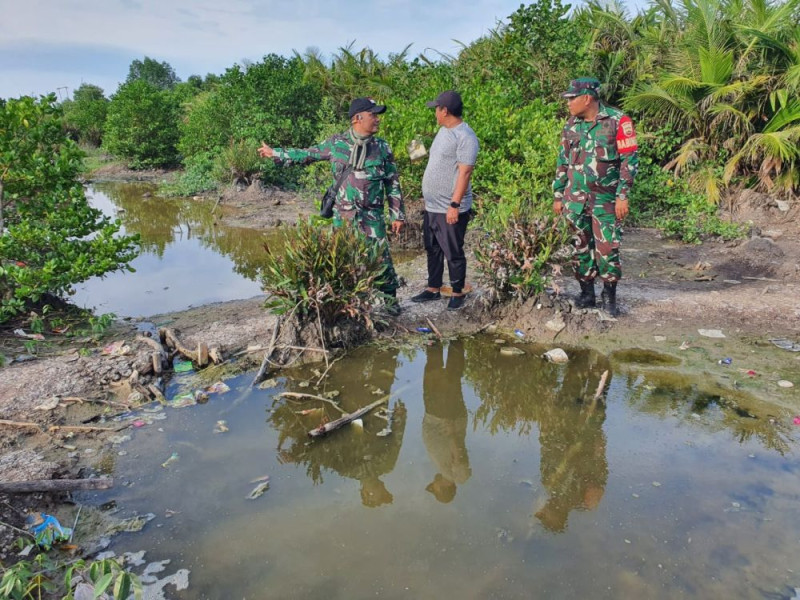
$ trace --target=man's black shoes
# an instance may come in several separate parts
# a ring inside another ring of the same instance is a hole
[[[466,295],[459,295],[461,296],[452,295],[450,299],[447,306],[447,310],[455,311],[461,309],[465,302]]]
[[[438,300],[442,298],[440,292],[432,292],[426,289],[422,292],[412,297],[411,301],[416,303],[420,303]]]

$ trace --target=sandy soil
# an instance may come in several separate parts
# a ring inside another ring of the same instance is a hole
[[[404,311],[381,335],[421,335],[415,330],[433,323],[443,336],[477,332],[494,323],[499,335],[519,330],[527,341],[538,341],[552,346],[589,345],[603,351],[636,347],[684,357],[680,346],[706,347],[708,356],[729,356],[761,375],[763,397],[788,409],[800,409],[800,354],[778,349],[768,340],[776,336],[800,342],[800,203],[780,206],[763,196],[753,193],[733,219],[752,225],[750,238],[730,243],[708,242],[701,245],[685,245],[662,238],[655,230],[627,230],[623,244],[624,276],[617,293],[624,313],[615,321],[597,310],[575,311],[570,300],[578,291],[577,283],[568,276],[557,276],[549,293],[526,303],[498,309],[487,306],[486,297],[472,267],[469,278],[475,287],[462,311],[447,312],[444,301],[417,305],[408,300],[426,285],[425,256],[398,263],[398,271],[405,283],[398,293]],[[96,425],[99,416],[121,412],[133,391],[126,382],[134,371],[143,372],[151,360],[152,346],[141,337],[152,325],[122,321],[108,331],[88,355],[65,343],[45,357],[11,364],[0,369],[0,419],[26,425],[0,425],[0,482],[57,477],[74,477],[95,471],[98,453],[74,453],[76,435],[82,448],[103,448],[118,431],[69,434],[51,426]],[[236,357],[238,369],[255,368],[261,353],[252,349],[268,345],[274,321],[262,308],[263,298],[253,298],[151,317],[150,323],[165,324],[176,331],[186,347],[195,348],[200,341],[219,349],[225,358]],[[281,191],[252,188],[243,191],[222,193],[221,202],[237,208],[232,217],[251,227],[261,228],[295,220],[314,211],[311,202]],[[0,521],[21,527],[21,507],[57,508],[66,496],[18,495],[0,497]],[[420,205],[409,205],[409,218],[414,224],[394,247],[419,245]],[[3,353],[12,358],[25,355],[20,342],[4,331]],[[123,339],[130,349],[123,355],[103,354],[103,347]],[[0,524],[0,548],[7,548],[18,533]],[[720,329],[726,338],[706,338],[698,329]],[[776,387],[777,379],[791,379],[797,387],[787,391]],[[684,360],[684,368],[702,371],[712,367]]]

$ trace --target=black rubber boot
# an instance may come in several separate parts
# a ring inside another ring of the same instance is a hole
[[[575,301],[576,308],[594,308],[596,305],[596,299],[594,285],[594,280],[589,281],[579,281],[581,289],[581,294]]]
[[[602,308],[613,317],[619,316],[619,310],[616,301],[616,294],[617,282],[604,282],[603,290],[601,296]]]

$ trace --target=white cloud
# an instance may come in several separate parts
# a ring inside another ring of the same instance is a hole
[[[313,46],[328,54],[355,40],[357,47],[369,46],[383,55],[401,50],[410,42],[412,56],[430,47],[445,53],[456,53],[460,47],[454,40],[467,43],[485,34],[518,8],[521,0],[479,0],[458,4],[413,0],[373,0],[368,3],[356,3],[351,0],[228,0],[222,3],[217,0],[45,0],[0,0],[0,73],[0,98],[33,92],[44,93],[64,84],[74,89],[82,80],[98,84],[111,94],[126,76],[129,61],[146,56],[171,63],[183,80],[191,74],[219,73],[244,59],[256,61],[270,52],[286,56]]]

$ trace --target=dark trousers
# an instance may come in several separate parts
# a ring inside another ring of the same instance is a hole
[[[458,222],[453,225],[446,224],[446,213],[432,213],[425,210],[423,222],[423,241],[427,253],[428,287],[433,288],[440,288],[442,284],[445,258],[447,260],[448,268],[453,293],[461,293],[465,284],[467,263],[463,248],[466,230],[471,215],[471,211],[459,214]]]

